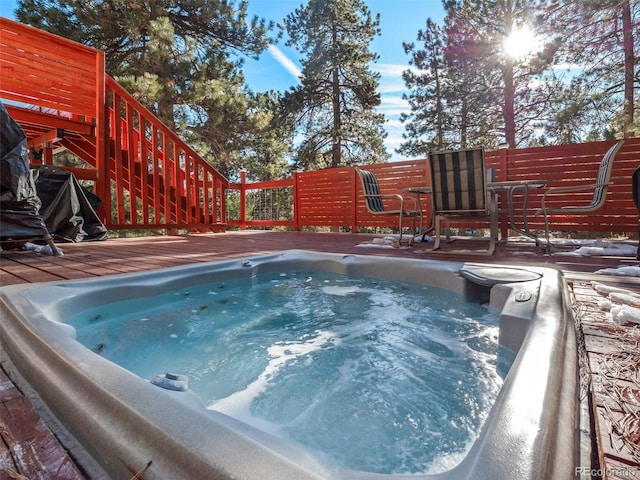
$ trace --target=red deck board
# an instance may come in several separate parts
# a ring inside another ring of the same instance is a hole
[[[27,478],[46,480],[84,480],[85,477],[32,406],[31,402],[19,392],[15,386],[9,385],[8,379],[2,371],[0,377],[2,384],[3,399],[0,405],[0,460],[1,478],[16,478],[12,472],[22,475]]]

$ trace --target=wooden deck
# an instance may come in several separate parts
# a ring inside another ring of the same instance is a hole
[[[107,241],[76,244],[58,244],[65,254],[60,257],[37,255],[33,252],[3,251],[0,261],[0,285],[4,285],[85,278],[155,269],[209,261],[272,253],[288,249],[297,249],[365,255],[393,256],[422,259],[441,259],[498,263],[536,263],[559,268],[570,278],[588,278],[584,275],[600,269],[625,264],[639,264],[631,257],[586,257],[549,255],[541,252],[531,243],[517,243],[499,244],[495,254],[491,257],[459,254],[451,255],[428,254],[431,245],[418,243],[410,248],[389,248],[366,245],[371,240],[382,236],[365,234],[257,231],[239,231],[220,234],[199,234],[187,236],[164,236],[112,239]],[[486,249],[481,240],[458,240],[443,246],[443,250],[455,248]]]
[[[581,371],[583,398],[591,400],[592,439],[598,446],[598,458],[593,461],[594,470],[576,472],[576,478],[640,479],[640,392],[637,387],[640,380],[640,327],[623,327],[613,323],[608,312],[601,305],[602,296],[593,288],[592,281],[640,292],[640,279],[594,274],[598,269],[640,264],[633,257],[588,257],[549,255],[536,250],[532,243],[517,243],[499,244],[496,254],[488,258],[464,254],[436,255],[427,253],[429,246],[418,244],[411,248],[387,248],[365,245],[377,236],[362,234],[253,231],[213,234],[115,239],[102,242],[60,245],[65,256],[53,257],[28,251],[3,251],[0,257],[0,285],[87,278],[271,253],[288,249],[297,249],[366,255],[393,256],[421,259],[440,259],[509,264],[535,264],[560,269],[565,277],[579,328],[584,334],[585,353]],[[31,404],[0,371],[0,397],[3,407],[0,411],[0,434],[5,445],[0,445],[0,480],[18,477],[46,479],[80,479],[87,478],[71,463],[58,443],[52,446],[50,435],[41,418],[31,413]],[[443,248],[461,248],[466,243],[482,247],[479,241],[458,240]],[[17,422],[22,431],[19,435],[13,433]],[[51,456],[39,455],[43,452],[51,452]]]

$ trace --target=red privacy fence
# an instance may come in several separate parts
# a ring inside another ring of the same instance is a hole
[[[497,167],[497,180],[543,179],[547,181],[547,187],[588,185],[595,183],[600,162],[604,154],[614,141],[508,150],[487,153],[488,163]],[[637,231],[638,219],[638,212],[632,198],[631,181],[634,170],[640,166],[640,138],[628,138],[614,161],[612,178],[605,204],[601,209],[587,215],[551,216],[551,225],[553,229],[568,232],[607,232],[630,233]],[[571,194],[567,197],[553,200],[558,205],[588,205],[593,192],[587,189],[583,192]],[[534,194],[529,209],[529,218],[534,229],[544,229],[542,216],[532,216],[540,206],[539,195]]]
[[[341,228],[355,232],[365,228],[380,227],[393,228],[398,220],[392,217],[373,215],[367,212],[359,181],[354,168],[346,167],[308,172],[297,172],[291,180],[275,182],[272,187],[282,189],[285,184],[291,189],[292,209],[291,219],[286,221],[277,220],[243,221],[247,216],[240,216],[228,220],[229,224],[244,228],[252,226],[285,226],[300,229],[307,227],[326,227]],[[495,169],[495,179],[499,181],[530,179],[542,179],[547,181],[547,187],[591,184],[595,181],[601,158],[614,141],[520,149],[509,149],[486,152],[486,167]],[[567,232],[595,232],[629,234],[637,232],[638,213],[631,195],[631,180],[634,170],[640,166],[640,138],[629,138],[625,143],[614,162],[612,182],[604,207],[588,215],[551,216],[552,229]],[[406,188],[430,185],[427,159],[364,166],[375,173],[383,192],[407,195]],[[534,216],[535,212],[540,206],[540,197],[544,189],[532,192],[527,210],[531,229],[539,230],[544,228],[542,215]],[[244,192],[271,189],[270,181],[258,184],[244,183],[230,185],[231,189]],[[591,194],[587,190],[557,201],[569,204],[589,204]],[[424,195],[421,203],[429,216],[429,197]],[[516,211],[521,210],[522,200],[516,196],[514,204]],[[506,198],[500,198],[501,208],[506,208]],[[509,235],[504,228],[502,235]],[[470,220],[468,226],[475,226]],[[245,215],[251,212],[245,209]]]

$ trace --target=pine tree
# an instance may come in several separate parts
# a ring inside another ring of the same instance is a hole
[[[460,5],[456,11],[445,18],[445,37],[446,43],[444,52],[447,80],[447,107],[452,119],[450,129],[454,148],[465,148],[481,146],[488,148],[498,147],[500,126],[504,123],[501,108],[502,101],[501,76],[493,61],[485,62],[494,56],[495,47],[493,42],[488,40],[485,30],[477,27],[468,19],[474,17],[475,12],[472,6]]]
[[[375,112],[375,108],[380,104],[380,96],[377,92],[379,75],[370,71],[370,64],[378,59],[377,55],[369,51],[368,45],[379,32],[379,16],[373,17],[362,0],[309,0],[307,6],[301,6],[284,19],[284,25],[289,37],[287,45],[296,47],[303,55],[301,85],[288,92],[284,100],[289,112],[295,117],[295,122],[303,138],[296,152],[296,167],[310,169],[341,166],[358,162],[371,163],[386,161],[388,156],[383,143],[386,134],[383,129],[384,116]]]
[[[405,52],[411,54],[410,62],[417,70],[404,72],[403,78],[411,93],[407,95],[412,111],[411,115],[402,115],[402,121],[412,120],[406,125],[404,137],[410,141],[402,145],[403,152],[423,155],[431,151],[473,147],[479,145],[487,147],[497,147],[499,141],[495,133],[501,120],[499,76],[495,69],[486,66],[482,59],[489,57],[490,45],[478,30],[470,27],[469,16],[474,17],[466,5],[456,5],[455,15],[450,13],[446,18],[444,28],[439,27],[428,19],[425,31],[419,31],[418,40],[424,43],[420,49],[411,44],[405,44]]]
[[[536,30],[542,17],[535,0],[468,0],[454,1],[447,1],[448,16],[452,18],[458,33],[467,37],[466,42],[477,45],[475,50],[466,50],[466,58],[470,65],[475,64],[474,71],[484,75],[484,81],[478,84],[478,93],[488,95],[501,110],[502,115],[501,124],[493,124],[494,138],[502,131],[503,141],[512,148],[529,142],[535,134],[537,123],[542,119],[549,100],[540,88],[543,83],[540,81],[550,65],[546,51],[532,52],[524,58],[514,58],[505,51],[505,41],[516,31],[527,25]]]
[[[273,39],[268,38],[275,25],[264,20],[247,16],[248,0],[18,0],[17,18],[21,21],[104,51],[107,72],[164,122],[204,155],[213,164],[233,176],[237,174],[236,166],[252,162],[255,158],[252,148],[265,149],[257,143],[265,117],[276,114],[259,110],[274,105],[260,100],[247,89],[241,68],[243,56],[257,57]],[[287,148],[279,144],[272,153],[281,155]]]
[[[505,38],[524,21],[535,22],[537,13],[532,1],[492,0],[446,0],[445,5],[447,13],[444,27],[440,33],[440,45],[432,43],[431,39],[436,33],[435,27],[428,25],[428,30],[420,33],[418,39],[425,42],[423,50],[409,49],[413,63],[423,69],[416,74],[405,73],[405,81],[412,92],[409,96],[413,119],[432,123],[431,130],[420,131],[415,123],[410,123],[405,137],[411,140],[405,147],[424,142],[423,149],[463,148],[481,145],[488,148],[494,148],[504,141],[512,147],[528,143],[535,137],[550,101],[542,79],[550,64],[544,52],[521,59],[510,58],[505,52],[503,46]],[[434,105],[424,93],[437,100],[437,109],[444,109],[445,115],[433,109]],[[427,134],[427,139],[420,139],[421,134]],[[429,138],[437,131],[435,138]]]
[[[422,49],[417,49],[415,43],[403,43],[405,53],[410,55],[409,64],[411,68],[403,72],[403,80],[411,93],[402,95],[408,102],[411,109],[411,114],[404,113],[400,115],[400,120],[405,123],[406,132],[402,135],[407,141],[400,146],[397,152],[412,156],[425,156],[431,151],[437,151],[452,148],[452,143],[449,136],[449,127],[452,123],[450,112],[447,108],[445,94],[446,70],[444,56],[444,48],[441,29],[431,19],[427,19],[426,28],[418,32],[417,40],[423,43]]]
[[[556,56],[558,61],[577,66],[581,69],[581,82],[589,87],[584,90],[590,92],[592,102],[585,102],[585,108],[593,109],[600,105],[603,96],[609,97],[609,101],[617,103],[619,107],[608,111],[609,115],[604,124],[597,126],[609,125],[613,122],[619,124],[618,130],[629,136],[635,135],[635,105],[638,101],[638,80],[636,71],[640,60],[640,35],[638,35],[638,23],[640,19],[640,3],[636,0],[585,0],[578,2],[547,0],[545,6],[547,20],[548,34],[557,36],[558,49]],[[615,113],[619,113],[618,120],[614,119]]]

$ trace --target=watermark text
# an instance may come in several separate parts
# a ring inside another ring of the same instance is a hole
[[[598,477],[603,478],[611,476],[615,478],[621,478],[640,479],[637,469],[628,467],[608,467],[605,469],[598,469],[586,467],[576,467],[575,474],[578,477]]]

